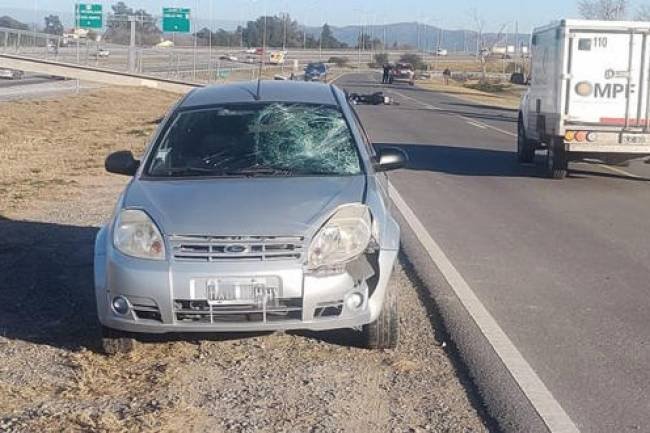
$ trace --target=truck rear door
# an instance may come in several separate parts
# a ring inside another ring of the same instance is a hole
[[[569,41],[568,75],[569,79],[568,83],[565,112],[565,119],[568,124],[620,127],[626,129],[645,125],[647,97],[648,90],[645,82],[648,78],[644,73],[647,68],[647,38],[645,34],[628,32],[588,31],[572,31]]]

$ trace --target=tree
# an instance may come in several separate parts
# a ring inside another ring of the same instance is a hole
[[[111,7],[112,13],[108,14],[106,28],[105,39],[111,42],[126,45],[130,44],[130,26],[129,17],[136,17],[136,43],[139,45],[154,45],[160,42],[162,33],[157,26],[157,20],[143,9],[134,10],[128,7],[124,2],[121,1]]]
[[[333,33],[329,25],[325,23],[322,28],[321,34],[322,46],[324,48],[343,48],[347,46],[346,44],[342,43],[334,37]]]
[[[55,15],[49,15],[44,18],[45,24],[44,32],[49,34],[56,35],[62,35],[64,31],[64,27],[60,21],[59,16]]]
[[[610,21],[623,19],[626,15],[629,4],[629,0],[581,0],[578,4],[578,9],[581,16],[586,19],[593,19],[606,20]]]

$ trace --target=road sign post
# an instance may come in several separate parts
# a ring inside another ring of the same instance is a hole
[[[182,33],[190,33],[190,8],[163,8],[163,32]]]
[[[103,13],[101,4],[86,4],[80,3],[75,5],[75,22],[77,28],[94,29],[101,29],[103,26]]]

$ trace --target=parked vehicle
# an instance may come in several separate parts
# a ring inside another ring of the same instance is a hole
[[[103,48],[99,47],[101,48],[97,48],[95,52],[93,54],[94,57],[99,58],[108,58],[110,55],[110,50]]]
[[[0,79],[4,79],[17,80],[22,79],[24,75],[24,72],[20,70],[11,69],[7,68],[0,68]]]
[[[413,87],[415,80],[415,74],[413,66],[409,63],[397,63],[394,68],[391,69],[391,73],[389,79],[389,83],[392,84],[395,82],[406,82]]]
[[[282,65],[285,63],[286,53],[285,51],[274,51],[270,53],[269,58],[269,63],[273,65]]]
[[[233,62],[237,62],[238,60],[239,59],[235,56],[231,54],[220,55],[219,59],[222,60]]]
[[[619,163],[650,155],[650,97],[647,72],[650,68],[650,47],[647,30],[649,23],[570,20],[535,29],[532,36],[532,76],[529,89],[522,99],[519,116],[517,155],[519,162],[533,162],[536,149],[547,149],[547,170],[550,177],[561,178],[566,175],[569,161],[597,160],[607,163]]]
[[[324,63],[309,63],[304,70],[304,81],[316,81],[327,82],[328,68]]]
[[[111,154],[105,162],[108,172],[134,176],[117,202],[113,218],[97,234],[94,257],[95,289],[99,320],[103,326],[103,348],[109,353],[133,350],[135,333],[236,332],[302,329],[319,330],[346,328],[361,329],[366,346],[373,348],[394,348],[398,338],[397,294],[389,281],[399,248],[400,229],[390,212],[385,171],[401,167],[407,158],[401,150],[387,147],[376,154],[344,93],[334,86],[286,81],[260,81],[194,89],[170,111],[158,129],[140,162],[128,150]]]

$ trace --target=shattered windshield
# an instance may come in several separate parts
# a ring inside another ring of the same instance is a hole
[[[178,115],[153,153],[147,172],[148,176],[161,177],[221,176],[225,177],[242,176],[283,176],[322,175],[333,176],[361,174],[361,168],[355,142],[348,125],[341,112],[334,107],[314,105],[273,103],[248,105],[227,106],[183,112]]]

